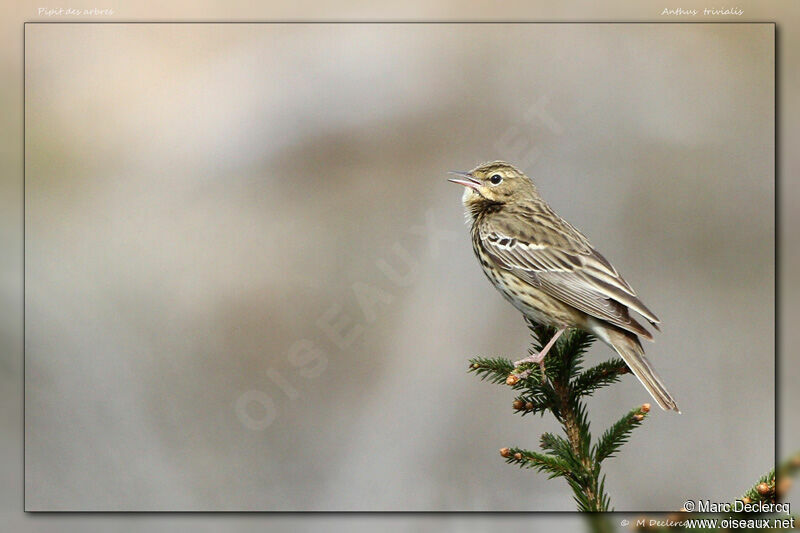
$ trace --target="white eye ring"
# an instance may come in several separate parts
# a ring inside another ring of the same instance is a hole
[[[501,183],[503,179],[499,174],[495,174],[491,176],[489,180],[493,185],[497,185]]]

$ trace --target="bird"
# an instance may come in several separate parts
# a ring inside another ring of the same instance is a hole
[[[447,180],[465,187],[462,199],[470,231],[473,248],[485,275],[509,302],[522,313],[527,322],[556,328],[556,333],[539,352],[514,363],[515,367],[531,362],[543,366],[545,357],[560,336],[570,327],[590,332],[618,353],[632,372],[662,409],[680,412],[676,402],[647,358],[639,338],[653,341],[653,335],[631,315],[631,310],[637,313],[659,331],[660,320],[640,299],[611,263],[592,246],[587,237],[560,216],[542,199],[534,182],[521,171],[503,160],[483,164],[468,172],[450,171],[458,177]]]

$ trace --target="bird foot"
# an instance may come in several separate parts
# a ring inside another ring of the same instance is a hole
[[[539,364],[541,370],[542,382],[546,382],[546,378],[544,361],[545,357],[556,342],[566,329],[566,327],[562,327],[554,334],[546,345],[542,349],[539,353],[531,355],[514,363],[515,368],[526,363],[535,363]],[[531,372],[528,370],[525,377]]]
[[[515,362],[514,365],[515,369],[524,364],[529,363],[534,363],[538,364],[541,370],[541,378],[543,383],[546,382],[545,366],[544,361],[544,357],[540,354],[535,354]],[[519,373],[515,374],[521,379],[527,378],[530,374],[531,370],[529,369]]]
[[[533,354],[529,356],[518,361],[514,362],[514,366],[517,367],[527,363],[535,363],[540,364],[544,361],[544,357],[539,354]]]

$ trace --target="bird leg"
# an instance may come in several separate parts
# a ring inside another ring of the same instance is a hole
[[[542,375],[542,380],[545,381],[545,369],[544,360],[547,354],[561,335],[567,328],[563,327],[557,331],[546,345],[542,349],[538,354],[533,354],[514,363],[515,368],[525,363],[529,363],[530,362],[539,364]],[[531,371],[526,371],[519,375],[521,378],[525,378]]]

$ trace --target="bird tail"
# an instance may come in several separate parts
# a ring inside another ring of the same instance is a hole
[[[601,329],[593,328],[598,335],[615,349],[653,398],[663,410],[673,410],[680,413],[678,406],[660,378],[644,354],[644,350],[636,336],[624,331],[610,328],[606,326]]]

